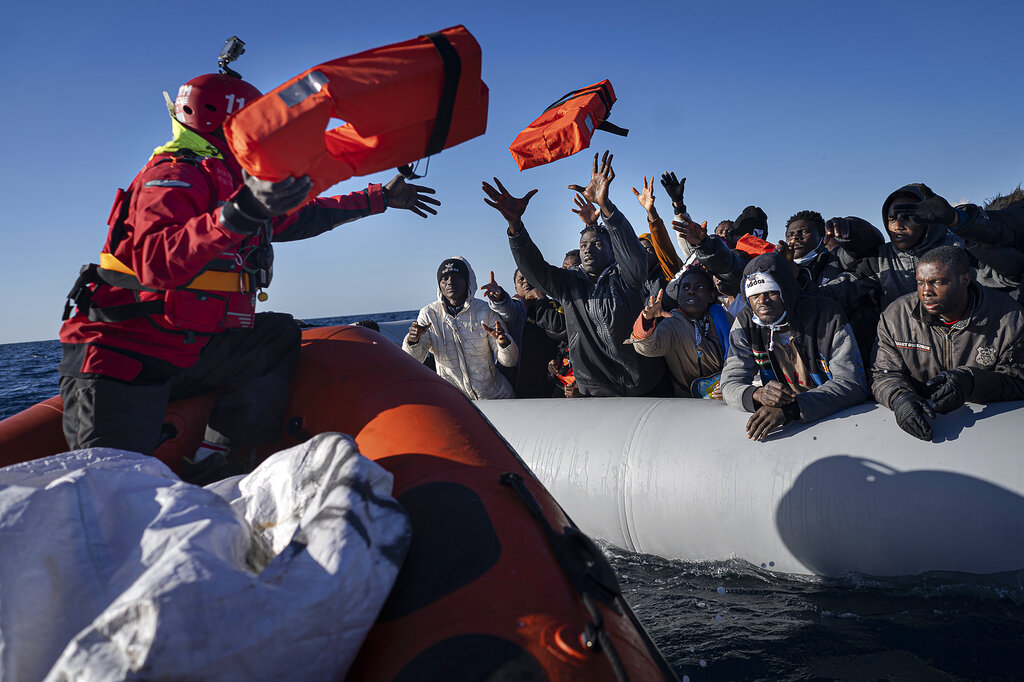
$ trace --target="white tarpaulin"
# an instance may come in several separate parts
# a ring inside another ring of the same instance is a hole
[[[0,681],[28,680],[205,679],[230,680],[327,679],[340,677],[348,669],[391,588],[411,538],[408,516],[391,496],[392,475],[359,454],[352,439],[338,434],[323,434],[271,457],[251,473],[202,488],[182,482],[157,459],[130,452],[101,448],[71,452],[0,469]]]

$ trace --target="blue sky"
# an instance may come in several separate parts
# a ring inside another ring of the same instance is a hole
[[[628,188],[668,168],[687,178],[687,203],[693,217],[715,224],[754,203],[768,212],[771,239],[781,238],[787,216],[805,208],[832,215],[860,215],[879,225],[881,201],[896,186],[921,180],[949,199],[981,202],[1024,181],[1020,33],[1024,9],[1019,3],[681,2],[620,3],[484,2],[299,3],[214,1],[17,3],[5,9],[5,38],[0,53],[4,89],[0,186],[5,218],[0,229],[5,265],[0,271],[0,343],[56,338],[63,299],[82,263],[94,261],[105,239],[105,222],[116,187],[125,187],[170,130],[161,95],[197,74],[216,71],[216,57],[226,38],[237,33],[248,45],[236,68],[263,92],[315,64],[459,23],[467,25],[483,48],[483,77],[491,89],[488,133],[433,158],[427,180],[444,204],[439,215],[426,221],[400,210],[354,222],[311,241],[278,246],[270,299],[262,308],[309,318],[419,308],[435,297],[437,263],[451,255],[465,255],[483,281],[491,268],[509,289],[513,267],[501,218],[481,201],[480,181],[496,175],[516,194],[539,187],[524,221],[551,262],[577,244],[579,226],[566,185],[588,181],[590,152],[520,173],[506,149],[516,134],[562,93],[609,77],[619,97],[610,119],[631,131],[627,139],[598,132],[592,150],[612,149],[617,173],[611,196],[641,232],[645,217]],[[328,193],[346,193],[390,175],[347,180]],[[655,205],[669,205],[659,185]]]

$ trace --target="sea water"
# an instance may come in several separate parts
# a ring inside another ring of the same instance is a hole
[[[623,593],[679,677],[696,680],[1024,680],[1024,572],[991,576],[935,573],[909,578],[879,580],[855,575],[831,579],[777,573],[737,559],[721,562],[683,562],[629,552],[602,544],[618,576]],[[0,418],[5,418],[57,393],[60,347],[57,340],[0,345]],[[414,318],[415,310],[308,320],[314,324],[348,324],[367,318],[382,322]]]

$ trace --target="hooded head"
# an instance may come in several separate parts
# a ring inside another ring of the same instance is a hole
[[[882,210],[883,225],[889,234],[890,242],[897,250],[921,252],[939,243],[948,230],[946,225],[922,225],[908,221],[890,221],[889,211],[892,206],[899,204],[915,204],[937,195],[924,183],[911,183],[892,192],[883,203]]]
[[[476,277],[469,263],[461,255],[445,259],[440,265],[437,271],[438,291],[438,299],[454,307],[461,307],[466,301],[472,297],[472,293],[476,291]]]
[[[741,213],[734,222],[729,232],[729,241],[734,243],[747,234],[751,234],[763,240],[767,240],[768,226],[768,219],[766,214],[761,208],[754,206],[747,206]]]
[[[773,252],[763,254],[752,259],[743,270],[743,293],[746,297],[756,323],[766,326],[775,326],[790,320],[800,295],[800,287],[790,262],[780,255]]]

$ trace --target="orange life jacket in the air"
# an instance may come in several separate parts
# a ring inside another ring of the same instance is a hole
[[[310,175],[314,184],[310,197],[345,179],[402,166],[485,133],[489,90],[481,79],[481,48],[469,31],[460,25],[404,42],[333,60],[305,71],[229,117],[224,124],[225,137],[238,162],[251,174],[265,180],[280,180],[290,176]],[[331,118],[340,119],[346,124],[326,131]]]
[[[624,136],[629,132],[606,121],[616,97],[609,80],[605,79],[599,83],[568,93],[550,106],[542,114],[517,136],[509,148],[520,170],[542,165],[569,156],[589,147],[591,138],[596,129]]]

